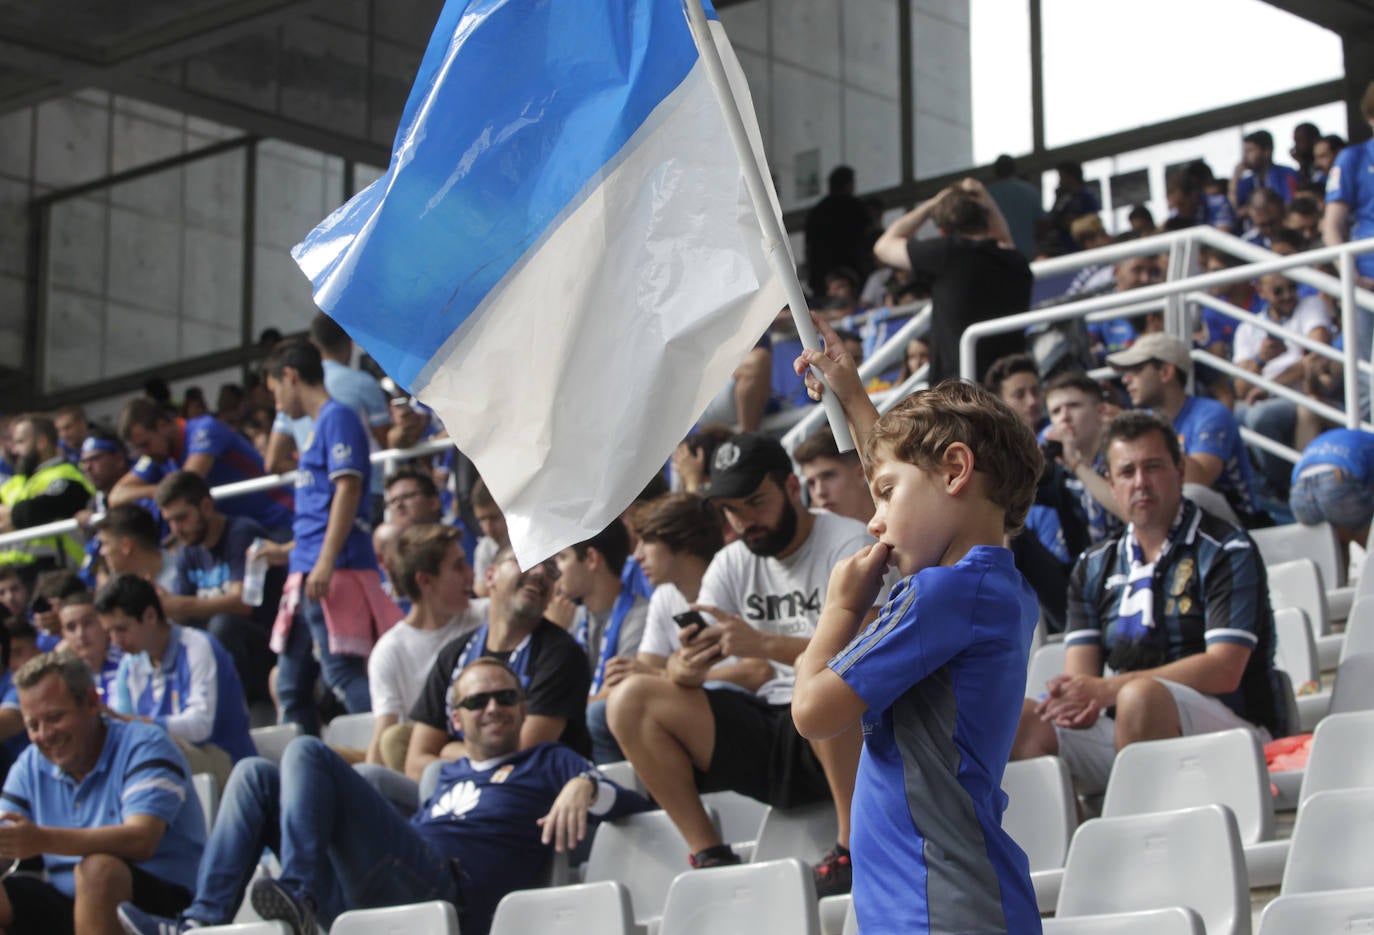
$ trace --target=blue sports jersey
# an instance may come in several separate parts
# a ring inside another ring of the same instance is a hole
[[[1205,193],[1199,203],[1199,218],[1203,224],[1229,230],[1234,231],[1237,225],[1237,215],[1226,194],[1220,193]]]
[[[250,441],[213,416],[206,415],[188,420],[177,420],[178,438],[173,456],[160,464],[145,456],[132,467],[132,473],[148,484],[156,484],[164,477],[180,469],[192,455],[207,454],[214,459],[206,480],[211,488],[264,476],[265,472],[261,456]],[[290,496],[282,488],[219,500],[216,505],[225,513],[249,516],[269,529],[284,529],[291,524]]]
[[[1238,425],[1233,415],[1225,405],[1213,399],[1188,396],[1173,423],[1183,451],[1186,455],[1209,454],[1219,457],[1223,463],[1222,471],[1212,486],[1226,497],[1229,505],[1242,518],[1255,513],[1255,496],[1249,456],[1241,440]]]
[[[1350,239],[1355,240],[1374,236],[1374,139],[1360,144],[1347,146],[1337,156],[1326,182],[1326,201],[1346,204],[1350,217]],[[1374,276],[1374,253],[1355,257],[1360,275]]]
[[[11,769],[4,783],[2,810],[18,812],[42,827],[89,828],[120,824],[133,815],[149,815],[168,824],[151,859],[132,864],[158,878],[194,892],[198,867],[206,839],[204,817],[183,755],[165,732],[151,724],[105,719],[105,742],[95,768],[79,783],[41,755],[37,746],[29,746]],[[46,854],[42,857],[52,885],[68,896],[74,896],[74,869],[82,857]]]
[[[1284,203],[1288,204],[1302,180],[1298,172],[1290,167],[1278,165],[1271,165],[1264,176],[1264,187],[1272,189],[1280,195]],[[1247,204],[1257,184],[1257,178],[1253,172],[1247,172],[1236,184],[1236,203],[1243,206]]]
[[[245,517],[227,516],[223,530],[214,546],[196,545],[184,545],[176,552],[176,595],[210,598],[224,595],[232,584],[242,582],[245,576],[246,554],[254,539],[267,537],[267,531],[259,524]]]
[[[106,702],[118,713],[145,716],[172,735],[192,744],[212,743],[225,751],[233,761],[257,754],[249,733],[250,723],[243,688],[231,657],[211,634],[172,623],[170,639],[159,668],[155,669],[147,653],[126,654],[120,663],[112,697]]]
[[[559,743],[546,742],[475,770],[469,758],[443,765],[436,792],[411,819],[413,826],[439,854],[459,859],[463,872],[459,882],[463,900],[462,932],[485,934],[498,901],[508,892],[534,887],[550,856],[550,848],[541,843],[542,830],[538,824],[566,783],[593,768],[591,763]],[[589,821],[611,820],[650,808],[645,798],[601,778],[599,794],[589,810]]]
[[[1318,436],[1305,448],[1299,461],[1294,467],[1291,482],[1296,483],[1299,475],[1308,468],[1320,465],[1333,465],[1350,475],[1362,485],[1374,484],[1374,434],[1364,431],[1341,428],[1328,431]]]
[[[289,571],[309,574],[317,560],[324,539],[334,492],[334,479],[351,474],[364,480],[364,495],[370,470],[368,434],[357,414],[347,406],[330,399],[325,402],[316,419],[312,437],[301,453],[296,477],[294,534],[295,544],[290,556]],[[360,496],[354,520],[334,567],[345,569],[378,569],[371,542],[370,505],[366,496]]]
[[[1000,825],[1007,799],[1000,786],[1021,713],[1030,643],[1040,613],[1034,591],[1015,568],[1010,550],[977,545],[953,567],[931,567],[899,582],[877,620],[828,664],[868,705],[862,723],[864,742],[852,807],[853,898],[860,928],[867,935],[981,931],[1039,932],[1040,920],[1026,856]]]
[[[1111,354],[1128,348],[1139,337],[1128,317],[1088,323],[1086,327],[1094,347],[1102,346],[1105,354]]]

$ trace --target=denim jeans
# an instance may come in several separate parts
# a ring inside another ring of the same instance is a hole
[[[606,714],[606,699],[588,702],[586,713],[586,721],[592,744],[592,759],[594,763],[599,764],[618,762],[626,759],[608,725]]]
[[[363,713],[371,710],[366,661],[365,657],[333,654],[329,649],[327,628],[322,605],[302,595],[292,621],[284,652],[279,656],[277,689],[284,723],[298,723],[306,734],[319,734],[319,724],[314,702],[314,687],[316,676],[322,673],[326,686],[340,698],[349,713]],[[319,662],[315,659],[314,650],[318,650]]]
[[[1374,492],[1346,472],[1332,470],[1302,475],[1290,490],[1290,505],[1296,519],[1307,525],[1315,525],[1325,521],[1352,530],[1360,530],[1369,525],[1374,514]]]
[[[308,896],[315,904],[320,922],[327,927],[344,909],[380,907],[441,899],[460,906],[460,896],[453,862],[433,850],[408,821],[386,803],[352,767],[315,737],[300,737],[287,746],[280,768],[263,758],[247,758],[237,765],[224,792],[219,815],[202,857],[195,899],[184,916],[211,925],[231,922],[265,847],[278,855],[282,865],[280,883],[297,897]]]

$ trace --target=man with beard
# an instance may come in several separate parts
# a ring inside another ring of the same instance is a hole
[[[0,488],[0,533],[16,530],[73,517],[87,505],[95,490],[75,465],[66,460],[59,447],[57,430],[52,420],[44,416],[29,414],[18,418],[10,425],[10,440],[16,471]],[[82,545],[70,534],[35,539],[0,550],[0,564],[24,566],[31,572],[63,567],[79,567],[84,556]]]
[[[473,632],[453,640],[441,649],[410,715],[415,724],[406,756],[405,774],[418,783],[428,765],[437,759],[455,761],[468,753],[464,738],[454,727],[449,689],[457,674],[476,659],[488,656],[504,661],[518,675],[528,703],[528,715],[520,730],[520,750],[550,741],[561,741],[585,757],[591,748],[584,718],[590,679],[586,655],[568,632],[545,618],[544,613],[559,574],[552,559],[525,571],[520,570],[511,547],[502,548],[485,571],[490,602],[487,622]]]
[[[626,679],[608,701],[610,729],[655,800],[669,813],[690,849],[692,867],[711,867],[740,861],[710,821],[698,792],[732,790],[778,807],[794,807],[833,798],[838,818],[838,843],[816,869],[819,895],[848,892],[851,875],[848,853],[849,813],[861,742],[858,726],[829,740],[808,742],[797,733],[789,711],[795,674],[791,666],[814,634],[833,565],[874,541],[858,521],[828,513],[810,513],[801,506],[799,481],[781,444],[766,436],[745,432],[720,445],[714,453],[707,496],[716,502],[740,538],[715,555],[704,575],[694,608],[714,618],[714,625],[685,624],[681,632],[681,646],[667,659],[666,676],[639,674]],[[758,667],[764,680],[754,694],[726,687],[702,689],[711,667],[728,656]]]
[[[268,539],[268,532],[251,517],[222,515],[216,508],[205,479],[192,471],[178,471],[162,479],[156,490],[157,507],[181,546],[177,551],[174,593],[159,592],[165,614],[179,622],[208,630],[231,655],[249,702],[268,701],[267,681],[273,658],[268,643],[272,615],[275,611],[283,577],[279,569],[268,574],[272,584],[257,607],[246,604],[242,598],[247,552],[255,539]]]

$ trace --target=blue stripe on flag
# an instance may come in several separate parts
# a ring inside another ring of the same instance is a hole
[[[697,58],[680,0],[450,0],[442,10],[404,112],[387,173],[324,221],[292,253],[314,284],[316,303],[340,323],[400,385],[409,388],[444,343],[628,141],[654,109],[688,74]]]

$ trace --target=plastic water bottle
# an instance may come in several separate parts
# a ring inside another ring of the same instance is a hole
[[[263,603],[265,579],[268,568],[268,562],[263,550],[267,542],[260,538],[255,538],[248,549],[241,598],[245,604],[256,607]]]

